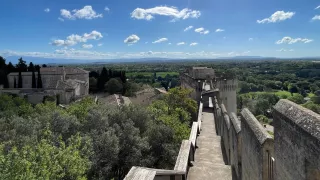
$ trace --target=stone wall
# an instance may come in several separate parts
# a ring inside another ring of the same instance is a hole
[[[228,115],[227,111],[224,105],[225,104],[221,104],[222,118],[222,131],[223,149],[225,150],[226,158],[226,164],[230,164],[230,139],[229,135],[230,129],[230,119]]]
[[[199,102],[201,98],[202,86],[203,83],[202,82],[197,80],[193,78],[187,74],[181,72],[179,78],[180,76],[181,87],[189,89],[192,89],[193,91],[190,96],[192,96],[190,97],[198,102]]]
[[[286,179],[295,180],[319,180],[320,178],[320,115],[313,112],[287,100],[280,100],[274,107],[273,115],[274,119],[275,153],[276,164],[275,165],[275,179],[280,180]]]
[[[230,141],[230,163],[232,167],[232,168],[236,175],[238,180],[242,179],[241,178],[241,169],[242,171],[241,162],[241,158],[242,160],[241,153],[242,147],[241,128],[241,123],[235,113],[231,113],[230,116],[231,125],[229,133]]]
[[[238,83],[236,79],[230,79],[226,80],[219,80],[212,82],[214,87],[219,89],[219,98],[224,105],[225,105],[228,112],[230,113],[232,112],[237,113],[236,88],[237,90]]]
[[[249,110],[245,108],[241,113],[241,126],[242,148],[241,152],[242,154],[242,163],[241,161],[242,169],[242,179],[267,180],[268,178],[268,161],[267,157],[269,152],[273,157],[273,140],[272,138],[263,127]]]

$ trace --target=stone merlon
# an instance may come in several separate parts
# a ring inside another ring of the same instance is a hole
[[[304,130],[310,134],[310,135],[316,137],[320,142],[320,115],[310,110],[296,104],[288,100],[281,99],[274,107],[274,109],[275,113],[281,115],[287,121],[292,124],[292,123],[297,125]]]

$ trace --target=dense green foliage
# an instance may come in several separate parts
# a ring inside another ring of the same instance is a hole
[[[95,104],[92,99],[86,98],[65,108],[60,108],[53,102],[47,102],[33,106],[28,103],[23,99],[6,95],[0,95],[0,179],[99,179],[122,179],[133,165],[168,169],[173,167],[182,139],[188,138],[190,130],[189,125],[192,120],[192,114],[196,113],[197,103],[187,98],[191,91],[184,89],[172,89],[169,94],[164,96],[163,99],[154,101],[148,108],[144,108],[131,105],[119,107],[109,106],[102,104]]]

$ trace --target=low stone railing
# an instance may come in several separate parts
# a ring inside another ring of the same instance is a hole
[[[135,167],[137,166],[132,167],[127,175],[126,174],[125,180],[187,180],[188,171],[192,161],[194,161],[194,156],[196,148],[196,144],[198,135],[200,133],[201,127],[203,104],[204,103],[200,102],[198,112],[198,117],[197,122],[193,122],[191,129],[190,135],[188,140],[183,140],[180,147],[179,154],[178,154],[174,169],[172,170],[155,169],[142,167]]]

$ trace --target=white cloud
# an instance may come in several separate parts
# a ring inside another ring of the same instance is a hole
[[[55,40],[51,43],[52,45],[57,46],[71,46],[75,45],[79,43],[83,43],[88,41],[86,40],[99,40],[104,37],[102,35],[100,32],[94,30],[90,33],[84,33],[84,35],[82,36],[75,34],[73,34],[67,37],[66,40],[60,40],[62,39]]]
[[[171,45],[173,43],[168,43],[168,45]]]
[[[199,33],[204,31],[204,28],[201,27],[201,28],[194,29],[196,30],[194,31]]]
[[[48,13],[49,11],[50,13],[50,9],[48,8],[44,9],[44,11]]]
[[[64,22],[64,19],[60,17],[59,16],[58,20]]]
[[[200,28],[195,29],[195,32],[202,34],[207,34],[211,31],[207,30],[206,30],[202,27]]]
[[[266,23],[274,23],[286,20],[292,18],[295,14],[295,12],[287,12],[281,11],[277,11],[268,18],[263,19],[261,20],[257,20],[257,23],[261,24]]]
[[[252,38],[247,39],[250,41],[251,41],[255,40]]]
[[[153,19],[155,15],[163,16],[167,16],[172,17],[174,21],[180,19],[197,18],[201,16],[201,12],[200,11],[192,10],[187,8],[183,9],[180,11],[175,7],[159,6],[155,6],[157,7],[147,9],[137,8],[131,13],[131,17],[136,19],[140,19],[149,20]]]
[[[246,51],[241,54],[244,55],[251,53],[251,51]]]
[[[293,52],[295,50],[291,49],[288,49],[290,50],[284,49],[283,48],[275,51],[282,52]]]
[[[111,10],[107,7],[107,6],[103,9],[108,12]]]
[[[54,40],[51,44],[55,46],[60,46],[64,45],[65,41],[63,40]]]
[[[124,40],[124,44],[125,43],[130,45],[131,43],[131,45],[137,43],[140,39],[137,35],[133,34],[132,35],[128,37]]]
[[[191,43],[190,46],[195,46],[199,44],[195,42],[193,43]]]
[[[185,32],[193,28],[193,26],[189,26],[183,30],[185,31]]]
[[[316,15],[311,19],[314,20],[320,20],[320,15]]]
[[[224,32],[226,30],[222,29],[216,29],[215,33],[216,32]]]
[[[148,44],[148,42],[145,42],[145,44]]]
[[[92,6],[84,6],[83,8],[78,10],[76,9],[72,10],[72,12],[68,11],[70,10],[62,9],[60,10],[60,14],[63,18],[72,20],[79,19],[86,19],[88,20],[98,18],[102,18],[103,16],[102,14],[98,14],[93,10]]]
[[[161,38],[151,43],[161,43],[169,40],[166,38]]]
[[[319,9],[320,7],[320,5],[315,8],[315,9]]]
[[[236,53],[235,52],[229,52],[228,55],[232,55]]]
[[[313,41],[312,39],[302,38],[294,38],[296,39],[289,37],[283,37],[282,39],[277,41],[276,44],[292,44],[300,42],[303,43],[309,43]]]
[[[178,47],[180,45],[185,45],[185,42],[181,42],[177,43]]]
[[[103,46],[103,43],[99,43],[99,44],[96,45],[100,47]]]
[[[84,44],[83,43],[82,48],[86,49],[90,49],[94,46],[91,44]]]

